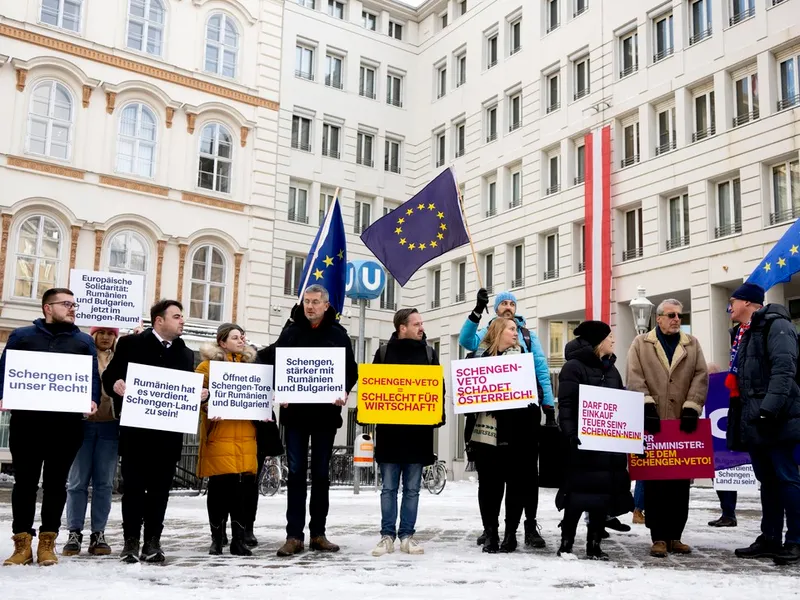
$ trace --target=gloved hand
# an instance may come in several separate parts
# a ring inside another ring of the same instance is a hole
[[[545,427],[555,427],[557,426],[555,414],[555,407],[548,405],[542,405],[542,410],[545,415]]]
[[[777,420],[774,414],[762,409],[759,412],[759,416],[755,423],[757,430],[761,436],[770,440],[777,437],[778,431],[778,425]]]
[[[472,311],[477,315],[481,315],[485,310],[486,312],[489,302],[489,296],[487,290],[484,288],[482,288],[477,291],[476,303],[475,307]]]
[[[685,433],[690,434],[696,431],[698,424],[699,416],[697,412],[690,408],[683,408],[682,410],[680,422],[680,430]]]
[[[646,403],[644,411],[644,430],[648,433],[655,435],[661,431],[660,420],[655,403]]]
[[[570,435],[569,440],[570,446],[574,449],[578,449],[578,447],[582,445],[580,440],[577,434],[575,434],[571,436]]]

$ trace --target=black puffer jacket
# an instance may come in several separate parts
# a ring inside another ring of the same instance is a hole
[[[740,404],[732,403],[731,411],[735,413],[729,417],[729,423],[738,423],[738,427],[728,427],[728,438],[739,437],[746,447],[800,442],[800,389],[795,381],[798,356],[797,333],[786,308],[778,304],[769,304],[753,314],[749,330],[743,335],[737,355],[738,381],[740,396]],[[771,428],[760,415],[761,410],[775,416],[775,427]],[[768,338],[765,345],[763,334],[769,322]]]
[[[581,450],[571,447],[569,465],[565,480],[556,498],[556,505],[560,510],[566,507],[592,511],[604,511],[606,515],[615,516],[630,512],[633,508],[633,499],[631,495],[626,454]],[[558,402],[560,427],[566,437],[578,436],[579,406],[579,388],[580,384],[623,390],[622,378],[614,365],[616,358],[613,354],[607,361],[601,361],[587,341],[578,338],[568,343],[565,349],[566,362],[559,375]]]

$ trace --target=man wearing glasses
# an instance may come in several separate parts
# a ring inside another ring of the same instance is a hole
[[[708,369],[699,343],[696,338],[680,331],[683,306],[677,299],[666,299],[657,306],[657,326],[647,334],[639,335],[634,341],[628,353],[627,372],[627,389],[645,394],[645,411],[644,430],[650,434],[660,433],[660,419],[680,419],[680,429],[686,433],[694,433],[704,405],[708,388]],[[691,548],[680,540],[688,518],[690,491],[690,480],[665,480],[661,481],[645,481],[645,524],[650,529],[652,542],[650,554],[655,557],[666,557],[668,552],[679,554],[690,554]]]
[[[15,410],[11,414],[9,430],[10,436],[9,445],[12,457],[15,480],[12,496],[14,554],[5,561],[3,565],[24,565],[33,563],[32,543],[38,486],[41,474],[43,491],[37,560],[38,565],[47,566],[58,563],[55,545],[67,496],[66,483],[70,468],[83,441],[83,415],[77,413]],[[8,349],[25,351],[88,355],[92,357],[92,410],[90,414],[94,414],[100,401],[100,381],[94,340],[74,324],[77,307],[73,293],[66,288],[53,288],[44,292],[42,299],[43,318],[36,319],[33,325],[13,330],[0,359],[0,400],[3,395],[6,353]]]

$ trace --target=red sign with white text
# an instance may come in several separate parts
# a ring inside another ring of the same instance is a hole
[[[680,431],[680,420],[661,420],[661,432],[655,435],[644,434],[645,456],[635,455],[628,455],[629,472],[631,480],[670,480],[714,478],[713,446],[710,420],[699,418],[697,430],[691,434]]]

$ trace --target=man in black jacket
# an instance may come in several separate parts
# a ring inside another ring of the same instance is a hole
[[[177,463],[181,456],[183,435],[179,433],[121,426],[119,450],[122,461],[122,476],[124,480],[122,507],[124,547],[120,557],[123,562],[135,563],[141,560],[153,563],[165,562],[165,556],[160,541],[169,495]],[[133,363],[191,372],[194,368],[194,355],[181,338],[184,325],[183,308],[180,302],[173,300],[162,300],[151,306],[151,327],[139,334],[125,336],[118,341],[116,352],[103,375],[104,388],[114,401],[116,414],[121,416],[126,387],[128,364]],[[144,543],[139,554],[142,524],[144,524]],[[207,397],[207,390],[203,390],[203,400]]]
[[[426,425],[378,425],[376,429],[376,449],[375,458],[380,467],[382,480],[381,505],[381,540],[371,554],[378,556],[393,552],[395,539],[400,536],[400,551],[410,554],[424,554],[424,549],[413,539],[417,515],[423,467],[434,462],[434,427]],[[398,310],[394,317],[395,330],[386,346],[378,349],[373,360],[373,364],[439,365],[439,360],[434,349],[427,344],[421,314],[414,308]],[[399,529],[397,529],[397,498],[401,475],[403,480],[403,490]],[[441,427],[445,420],[445,410],[443,402],[441,422],[435,427]]]
[[[33,411],[13,409],[9,427],[9,442],[15,478],[12,494],[12,526],[15,553],[5,561],[5,565],[30,564],[33,560],[31,547],[38,487],[41,474],[43,491],[37,562],[44,566],[56,564],[55,541],[66,501],[66,482],[71,465],[84,439],[81,413]],[[6,357],[6,350],[13,350],[67,354],[87,355],[92,357],[92,415],[100,402],[100,387],[96,349],[93,339],[74,324],[77,307],[73,293],[64,287],[46,290],[42,297],[43,318],[37,319],[32,326],[18,328],[11,333],[0,358],[0,410],[2,406]]]
[[[343,424],[341,412],[350,391],[357,381],[357,367],[348,333],[337,321],[336,310],[330,306],[328,290],[319,285],[311,285],[303,293],[302,310],[297,306],[293,311],[293,321],[287,324],[276,342],[258,353],[258,362],[275,366],[276,349],[281,347],[304,348],[318,348],[339,347],[346,349],[345,395],[331,404],[281,404],[280,419],[286,434],[286,448],[289,472],[287,486],[287,540],[277,552],[278,556],[290,556],[304,551],[304,529],[306,509],[308,458],[309,442],[311,447],[311,495],[309,507],[310,517],[309,528],[311,550],[337,552],[340,547],[326,539],[325,530],[329,504],[329,466],[336,432]]]

